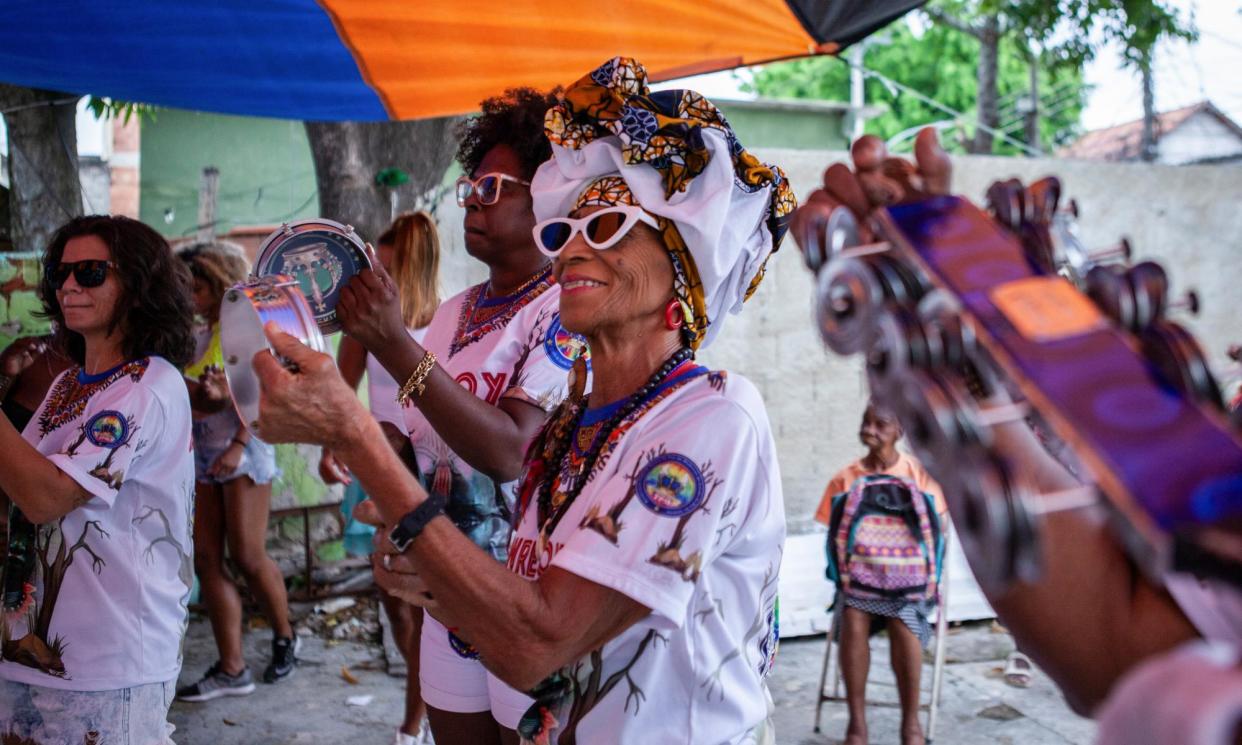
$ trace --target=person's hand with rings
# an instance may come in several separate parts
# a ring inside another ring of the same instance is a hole
[[[353,513],[354,518],[363,523],[375,526],[378,530],[374,533],[372,558],[373,572],[376,583],[388,593],[410,604],[425,608],[435,608],[437,604],[420,575],[413,561],[408,555],[400,553],[388,538],[390,526],[385,525],[374,502],[368,499],[358,504]]]

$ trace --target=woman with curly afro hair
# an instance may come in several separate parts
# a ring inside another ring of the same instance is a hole
[[[405,427],[414,449],[418,477],[428,491],[443,499],[456,527],[497,562],[506,562],[515,502],[514,483],[520,474],[525,447],[566,392],[567,375],[581,345],[561,329],[557,310],[560,291],[552,276],[550,260],[535,245],[530,183],[538,166],[552,155],[544,130],[544,115],[557,101],[554,95],[523,87],[482,102],[481,113],[462,124],[458,160],[466,174],[456,184],[457,203],[464,208],[465,247],[470,255],[486,264],[489,278],[440,304],[420,343],[408,335],[397,284],[380,268],[360,274],[343,290],[338,310],[346,334],[358,341],[401,385]],[[470,641],[428,614],[423,623],[420,646],[420,684],[435,741],[440,745],[516,742],[515,728],[531,699],[488,675]]]
[[[179,369],[193,352],[189,274],[160,235],[138,221],[118,216],[90,216],[73,219],[57,231],[46,251],[41,291],[45,315],[56,323],[58,342],[74,364],[59,375],[22,434],[0,418],[0,487],[12,500],[8,553],[5,559],[0,639],[0,730],[33,741],[166,742],[168,708],[181,664],[180,648],[188,619],[187,603],[193,581],[191,534],[194,482],[190,403]]]

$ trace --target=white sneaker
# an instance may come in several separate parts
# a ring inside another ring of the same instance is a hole
[[[434,745],[434,742],[427,719],[424,718],[420,725],[419,732],[417,735],[410,735],[403,732],[398,729],[395,736],[394,745]]]

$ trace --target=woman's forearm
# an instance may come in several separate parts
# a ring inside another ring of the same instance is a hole
[[[543,418],[537,407],[517,402],[512,405],[533,409],[529,422],[526,417],[516,417],[502,406],[490,404],[455,381],[440,365],[436,365],[426,379],[423,393],[412,398],[410,403],[417,406],[435,432],[455,454],[476,470],[501,483],[512,481],[520,475],[525,448]],[[427,352],[409,337],[405,343],[395,344],[386,349],[370,351],[401,386],[409,379]]]
[[[64,473],[51,461],[21,437],[6,417],[0,417],[0,487],[33,523],[40,524],[54,521],[89,501],[92,495]]]

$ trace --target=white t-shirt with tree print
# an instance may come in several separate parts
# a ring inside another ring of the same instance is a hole
[[[485,298],[486,283],[469,288],[441,304],[428,327],[422,345],[436,356],[438,365],[471,393],[495,406],[504,398],[514,398],[551,411],[566,395],[568,374],[575,359],[585,348],[585,340],[562,329],[558,314],[560,287],[552,282],[550,270],[521,293],[497,301]],[[425,489],[448,495],[447,514],[469,538],[499,561],[505,560],[509,539],[516,482],[497,485],[490,477],[476,471],[449,448],[414,404],[405,408],[405,420]]]
[[[161,357],[136,360],[91,377],[75,366],[58,377],[22,436],[93,497],[55,522],[37,527],[32,577],[22,609],[4,613],[0,625],[0,678],[32,685],[71,690],[109,690],[175,680],[181,665],[181,645],[188,619],[187,603],[193,582],[192,545],[194,470],[189,399],[182,375]]]
[[[509,552],[508,568],[531,581],[553,566],[615,590],[652,609],[648,616],[565,670],[572,694],[556,711],[551,743],[573,731],[577,742],[683,742],[710,745],[739,742],[768,716],[764,682],[775,652],[777,583],[785,534],[784,509],[775,445],[761,397],[753,385],[742,377],[698,368],[682,383],[657,394],[647,411],[632,423],[597,463],[581,492],[541,546],[535,497],[522,507]]]

